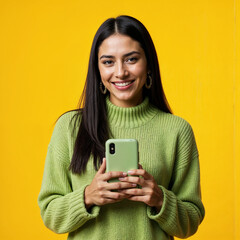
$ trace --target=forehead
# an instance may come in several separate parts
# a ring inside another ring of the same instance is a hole
[[[133,40],[131,37],[124,35],[118,34],[114,34],[107,38],[103,41],[99,48],[99,55],[103,54],[116,55],[121,54],[125,54],[132,51],[137,51],[141,53],[145,53],[144,52],[138,41]]]

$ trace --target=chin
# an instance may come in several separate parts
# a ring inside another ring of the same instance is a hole
[[[134,98],[131,96],[117,96],[117,99],[120,101],[125,101],[123,102],[128,101],[132,101]]]

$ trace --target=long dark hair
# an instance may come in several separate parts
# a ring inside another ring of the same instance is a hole
[[[79,108],[75,117],[74,131],[78,130],[71,162],[69,169],[74,173],[82,174],[85,170],[89,159],[92,154],[93,158],[93,161],[96,171],[99,167],[105,154],[105,142],[111,135],[109,128],[107,116],[106,104],[105,100],[106,96],[101,93],[99,87],[101,79],[98,67],[98,54],[99,48],[103,41],[112,35],[117,33],[128,36],[139,43],[145,53],[149,70],[153,81],[152,86],[149,90],[144,90],[143,94],[148,96],[151,103],[164,112],[171,113],[171,110],[165,96],[162,85],[157,55],[153,42],[147,30],[141,22],[134,18],[129,16],[120,16],[116,18],[109,18],[101,25],[97,31],[92,44],[86,81],[82,95],[79,104]]]

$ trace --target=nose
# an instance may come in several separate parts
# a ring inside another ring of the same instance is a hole
[[[115,77],[121,79],[123,79],[128,76],[128,71],[124,64],[122,63],[118,63],[117,65],[116,63],[115,70]]]

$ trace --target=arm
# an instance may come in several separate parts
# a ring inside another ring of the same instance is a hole
[[[73,231],[82,226],[87,221],[98,216],[100,208],[94,205],[89,213],[85,207],[84,198],[85,185],[73,192],[71,185],[71,176],[68,169],[70,161],[69,156],[69,141],[67,131],[69,122],[67,116],[63,115],[58,121],[55,127],[48,149],[45,165],[44,173],[41,190],[38,199],[38,203],[41,211],[41,215],[45,225],[54,232],[59,233],[64,233]]]
[[[62,116],[57,123],[55,128],[48,148],[42,185],[38,199],[38,203],[41,210],[41,216],[46,226],[53,231],[57,233],[64,233],[71,232],[77,229],[90,219],[95,218],[99,215],[100,206],[103,205],[120,201],[128,196],[126,194],[110,191],[125,188],[129,188],[137,186],[127,183],[108,183],[108,180],[112,178],[116,178],[125,176],[123,172],[113,172],[105,173],[106,163],[104,160],[99,170],[89,185],[85,184],[79,189],[72,191],[71,172],[68,170],[70,161],[69,157],[70,135],[72,134],[67,134],[68,130],[69,120],[66,116]]]
[[[201,201],[200,184],[200,180],[198,154],[194,137],[191,127],[187,123],[179,134],[176,147],[175,166],[172,174],[172,178],[168,190],[162,186],[157,184],[153,177],[143,169],[134,170],[128,173],[132,175],[137,175],[142,176],[142,178],[136,177],[127,177],[122,179],[122,181],[132,182],[141,185],[141,189],[122,190],[124,191],[122,192],[133,195],[128,199],[130,200],[143,202],[147,204],[147,214],[149,218],[157,222],[162,229],[171,236],[175,236],[181,238],[189,237],[195,233],[205,214],[203,205]]]
[[[204,217],[205,213],[204,207],[201,200],[200,181],[200,175],[198,153],[193,133],[190,125],[186,124],[179,134],[176,148],[175,165],[170,185],[167,189],[162,186],[159,186],[163,193],[163,203],[160,212],[154,213],[152,208],[148,207],[147,213],[150,218],[158,222],[161,228],[169,234],[181,238],[185,238],[194,234],[197,230]]]

